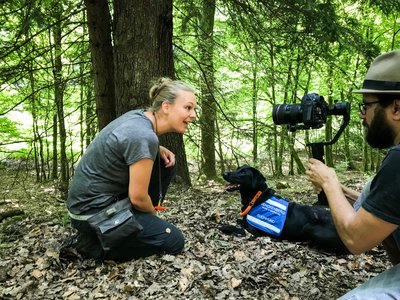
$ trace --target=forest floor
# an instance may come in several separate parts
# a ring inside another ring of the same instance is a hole
[[[1,168],[0,214],[12,210],[21,210],[24,214],[8,218],[0,222],[0,299],[156,299],[334,299],[361,283],[390,267],[385,251],[378,247],[365,254],[357,256],[352,255],[336,256],[321,252],[300,243],[273,240],[267,237],[255,238],[246,232],[245,236],[224,234],[218,229],[222,225],[236,225],[240,206],[240,194],[224,192],[224,182],[212,182],[194,183],[193,187],[186,189],[172,185],[166,203],[168,210],[160,212],[159,216],[171,222],[181,229],[186,239],[184,252],[176,256],[167,255],[153,256],[124,263],[107,261],[102,264],[76,257],[64,258],[59,255],[60,244],[74,232],[69,223],[65,207],[65,201],[52,183],[36,183],[32,172]],[[289,176],[281,179],[268,179],[271,188],[282,182],[286,188],[276,191],[280,195],[297,202],[310,204],[316,200],[304,176]],[[360,191],[366,176],[359,173],[341,172],[340,177],[344,182]]]

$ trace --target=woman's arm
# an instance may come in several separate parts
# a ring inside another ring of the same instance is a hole
[[[146,158],[140,160],[129,166],[129,197],[132,204],[135,209],[142,212],[150,213],[155,215],[156,211],[148,194],[148,190],[150,181],[151,174],[154,162],[150,159]]]

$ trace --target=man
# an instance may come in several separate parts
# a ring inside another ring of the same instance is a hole
[[[382,149],[392,147],[387,154],[374,178],[366,185],[353,207],[346,198],[353,198],[355,194],[341,186],[333,169],[329,168],[318,160],[310,159],[307,174],[309,179],[317,192],[323,189],[327,197],[336,228],[343,242],[352,254],[359,254],[369,250],[383,242],[391,260],[395,266],[363,284],[340,298],[341,299],[400,299],[400,157],[400,50],[386,53],[376,58],[367,72],[362,89],[352,92],[362,94],[363,99],[359,106],[360,110],[360,116],[363,120],[363,125],[366,130],[366,140],[372,147]]]

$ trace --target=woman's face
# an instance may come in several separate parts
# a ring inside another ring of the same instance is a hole
[[[178,95],[173,104],[168,104],[170,103],[165,102],[168,106],[169,123],[173,132],[184,133],[189,125],[196,117],[196,113],[197,103],[196,98],[193,92],[187,91],[181,91]]]

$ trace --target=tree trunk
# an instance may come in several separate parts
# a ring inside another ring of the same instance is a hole
[[[40,168],[39,156],[38,151],[38,141],[40,141],[40,136],[38,128],[38,123],[35,94],[34,95],[35,86],[35,82],[33,74],[32,68],[33,67],[29,66],[29,77],[32,93],[30,97],[30,106],[32,118],[32,124],[33,144],[32,142],[33,150],[33,154],[34,162],[36,177],[36,181],[39,182],[41,177]]]
[[[213,38],[214,19],[215,9],[215,0],[202,0],[202,16],[200,20],[200,33],[198,38],[200,54],[200,63],[202,67],[203,75],[204,80],[201,85],[202,103],[202,113],[200,117],[201,131],[201,149],[203,158],[202,163],[202,171],[207,179],[214,179],[217,177],[216,170],[216,163],[215,132],[216,106],[214,96],[214,77],[213,54],[214,43]]]
[[[85,0],[87,14],[89,34],[89,38],[91,53],[93,73],[95,86],[96,106],[99,131],[103,128],[116,117],[115,104],[114,66],[113,59],[113,50],[111,40],[111,18],[107,0]]]
[[[327,97],[325,97],[326,102],[327,101],[330,107],[333,103],[331,95],[333,94],[333,87],[332,68],[330,65],[328,72],[328,85],[329,93]],[[332,167],[333,167],[334,163],[333,162],[333,149],[332,145],[329,145],[325,147],[325,161],[327,166]],[[325,141],[331,141],[333,137],[332,121],[332,117],[329,117],[325,125]]]
[[[274,147],[274,160],[275,162],[274,175],[278,176],[282,176],[283,174],[283,161],[284,149],[286,141],[287,136],[288,134],[286,128],[281,127],[281,130],[279,134],[279,141],[277,137],[277,132],[276,134],[278,126],[274,124],[274,133],[275,131],[274,138],[274,142],[275,146]]]
[[[369,166],[368,168],[369,162],[369,148],[366,142],[364,140],[363,145],[363,172],[368,172],[369,170]]]
[[[58,136],[58,127],[57,116],[56,112],[53,116],[52,125],[53,123],[52,129],[53,127],[53,135],[52,150],[53,154],[52,161],[52,169],[51,178],[53,179],[57,179],[58,177],[58,142],[57,144]]]
[[[151,81],[161,76],[174,77],[172,42],[172,0],[159,1],[155,0],[114,0],[114,45],[116,112],[118,116],[132,109],[145,108],[150,105],[148,94]],[[182,178],[183,182],[190,185],[190,181],[182,135],[174,134],[167,134],[160,138],[160,142],[176,154],[177,174]]]
[[[257,75],[258,69],[257,65],[257,61],[258,59],[256,54],[256,60],[253,66],[252,67],[253,71],[252,82],[252,138],[253,150],[252,148],[253,163],[256,164],[258,163],[258,128],[257,121],[258,117],[257,112],[257,102],[258,88],[257,79],[258,81]],[[255,50],[257,54],[257,45]]]
[[[216,133],[218,144],[218,150],[217,154],[219,155],[219,160],[220,172],[222,175],[225,171],[225,162],[224,155],[222,147],[222,144],[221,131],[220,131],[218,119],[216,119],[216,124],[215,122],[216,128]]]
[[[60,142],[60,190],[65,193],[68,191],[69,179],[68,161],[66,153],[66,130],[64,120],[64,103],[63,101],[64,85],[62,81],[62,58],[61,60],[62,49],[61,45],[62,39],[62,27],[60,22],[61,16],[61,4],[58,4],[57,13],[56,18],[57,22],[53,29],[54,47],[54,64],[53,68],[54,76],[54,87],[55,101],[57,113]]]
[[[114,41],[115,76],[116,96],[116,107],[118,116],[130,110],[134,109],[147,107],[151,104],[149,101],[148,92],[151,85],[151,81],[161,76],[174,77],[172,45],[172,1],[140,0],[133,1],[127,0],[114,0]]]

